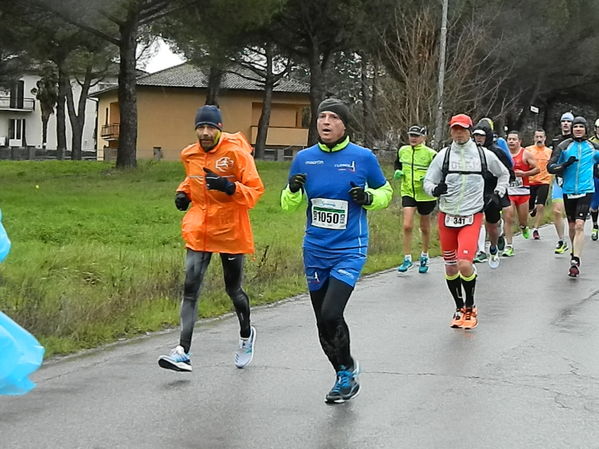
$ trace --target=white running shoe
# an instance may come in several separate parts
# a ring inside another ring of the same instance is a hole
[[[173,349],[172,349],[169,355],[163,355],[159,357],[158,362],[159,366],[166,369],[170,369],[176,371],[187,372],[191,372],[192,370],[190,355],[185,353],[184,348],[180,345]]]
[[[235,366],[240,369],[245,367],[251,363],[253,359],[254,351],[254,346],[256,338],[256,330],[252,325],[251,330],[251,335],[247,338],[240,338],[239,347],[235,354]]]

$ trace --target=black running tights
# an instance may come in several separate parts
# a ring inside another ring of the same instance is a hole
[[[184,348],[185,352],[189,352],[195,323],[197,318],[198,299],[204,277],[213,253],[195,251],[188,249],[186,257],[184,290],[180,314],[181,324],[180,345]],[[244,254],[232,254],[220,253],[223,268],[225,288],[234,305],[240,324],[240,336],[246,338],[250,336],[250,311],[249,298],[242,288]]]
[[[340,370],[342,366],[348,369],[353,369],[354,363],[350,353],[350,340],[349,329],[343,317],[344,310],[349,300],[353,287],[345,283],[334,278],[330,278],[321,289],[314,291],[310,291],[310,295],[312,304],[315,314],[319,337],[321,345],[326,355],[336,371]]]

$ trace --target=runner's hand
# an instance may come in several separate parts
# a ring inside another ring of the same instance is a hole
[[[181,211],[186,211],[191,201],[190,200],[184,192],[178,192],[176,193],[175,202],[176,208]]]
[[[566,162],[562,164],[562,167],[565,168],[569,166],[578,161],[578,159],[574,156],[570,156]]]
[[[393,178],[396,180],[400,180],[403,175],[403,171],[398,169],[399,170],[395,170]]]
[[[308,176],[304,173],[299,173],[301,174],[296,174],[291,176],[288,181],[289,189],[292,193],[296,193],[297,192],[301,189],[303,189],[306,181],[306,176]]]
[[[440,182],[432,191],[432,195],[436,197],[440,197],[443,194],[447,193],[448,189],[448,185],[444,182]]]
[[[373,198],[370,192],[365,191],[363,187],[357,185],[355,182],[351,181],[350,184],[353,187],[349,190],[349,194],[353,201],[360,205],[368,205],[372,204]]]
[[[205,177],[206,183],[209,190],[217,190],[231,195],[235,192],[236,188],[235,183],[231,182],[227,178],[220,176],[214,172],[209,169],[204,167]]]

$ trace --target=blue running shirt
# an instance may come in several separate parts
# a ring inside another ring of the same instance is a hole
[[[353,252],[359,247],[361,253],[366,254],[368,239],[367,211],[361,206],[352,201],[348,192],[352,187],[352,182],[359,186],[376,189],[386,184],[386,180],[377,159],[371,150],[351,143],[341,150],[333,152],[322,151],[317,145],[304,149],[297,154],[290,169],[290,175],[306,173],[305,193],[308,201],[306,230],[303,248],[334,251],[349,250]]]

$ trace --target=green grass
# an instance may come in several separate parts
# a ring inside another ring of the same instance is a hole
[[[179,308],[183,279],[184,248],[180,233],[180,222],[183,215],[173,206],[174,192],[184,175],[181,163],[159,162],[142,162],[136,170],[118,172],[110,165],[98,162],[50,161],[44,162],[0,161],[0,200],[5,226],[13,243],[11,254],[0,267],[0,309],[37,336],[47,350],[47,356],[72,352],[147,332],[178,325]],[[267,190],[251,214],[256,243],[256,253],[247,258],[244,285],[253,305],[273,302],[306,291],[302,268],[301,249],[305,220],[304,209],[288,215],[279,208],[280,189],[286,184],[289,163],[259,162],[258,168]],[[397,265],[402,258],[401,241],[400,198],[397,193],[389,209],[370,213],[371,241],[368,261],[363,273],[367,274]],[[221,266],[215,257],[205,280],[200,303],[200,317],[213,317],[233,310],[231,302],[224,292]],[[430,255],[439,255],[435,231]],[[419,251],[418,234],[415,230],[414,252]],[[384,167],[389,179],[393,169]]]

